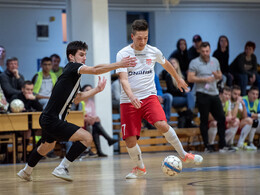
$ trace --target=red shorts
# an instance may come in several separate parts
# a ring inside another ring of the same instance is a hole
[[[142,101],[140,109],[136,109],[131,103],[124,103],[120,104],[121,116],[121,129],[123,137],[123,140],[130,136],[135,136],[140,137],[141,125],[142,119],[144,119],[148,121],[152,125],[158,121],[165,121],[167,122],[165,114],[163,109],[156,95],[153,95],[141,100]]]

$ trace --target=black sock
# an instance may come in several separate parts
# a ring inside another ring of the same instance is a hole
[[[34,148],[34,149],[31,153],[28,160],[28,165],[31,167],[35,167],[38,162],[40,161],[43,156],[38,153],[37,148],[38,147]]]
[[[75,142],[74,142],[66,156],[67,159],[71,162],[73,162],[81,153],[85,151],[87,147],[80,142],[81,141],[77,141]]]

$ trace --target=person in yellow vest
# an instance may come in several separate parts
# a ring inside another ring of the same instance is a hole
[[[247,111],[247,115],[253,120],[252,124],[252,128],[248,131],[243,131],[242,129],[241,134],[237,146],[243,149],[250,150],[257,150],[257,148],[254,144],[253,141],[255,133],[260,133],[260,126],[259,122],[260,118],[260,106],[258,96],[259,98],[259,91],[258,87],[254,86],[252,86],[249,91],[247,96],[244,96],[243,99]],[[243,145],[246,138],[248,134],[248,144]]]
[[[238,118],[232,114],[231,105],[231,88],[226,86],[225,86],[219,96],[221,101],[226,118],[226,125],[225,138],[228,149],[228,151],[235,151],[235,149],[233,146],[233,141],[239,126],[240,122]],[[210,144],[210,140],[215,140],[216,132],[217,134],[217,130],[215,127],[214,131],[215,130],[213,133],[211,128],[209,128],[209,133],[208,131],[209,137],[209,142]],[[213,123],[216,126],[217,121],[214,120]],[[211,122],[210,125],[212,122],[211,120]]]
[[[60,63],[61,59],[59,55],[55,54],[53,54],[49,57],[51,58],[52,66],[52,72],[56,75],[57,79],[63,72],[63,67],[60,67]]]
[[[52,68],[52,66],[51,59],[48,57],[44,57],[41,61],[41,65],[42,71],[39,72],[33,77],[32,82],[34,83],[34,87],[33,91],[39,101],[43,107],[43,109],[45,108],[51,95],[52,90],[57,80],[57,78],[55,74],[51,72]]]
[[[245,103],[240,95],[241,95],[241,90],[240,86],[236,85],[235,84],[232,88],[231,97],[231,105],[232,115],[237,117],[240,121],[239,129],[238,132],[248,132],[250,131],[252,127],[253,121],[250,117],[247,116],[247,113]],[[237,145],[240,147],[236,147],[236,150],[240,149],[243,145],[243,141],[242,143]],[[244,136],[244,133],[243,133],[239,135],[242,137]]]
[[[47,57],[43,57],[41,61],[41,68],[42,70],[37,73],[33,78],[32,81],[34,84],[33,92],[41,105],[42,105],[43,109],[46,107],[48,102],[51,95],[52,90],[57,80],[57,79],[56,75],[52,72],[51,73],[52,67],[52,65],[51,58]],[[55,155],[53,150],[46,155],[47,158],[54,160],[58,158],[60,158],[59,157]],[[36,142],[37,142],[40,140],[41,136],[35,136]]]

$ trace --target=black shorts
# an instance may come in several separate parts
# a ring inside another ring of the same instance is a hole
[[[80,127],[76,125],[59,119],[59,118],[48,116],[41,114],[39,121],[40,125],[42,129],[42,143],[49,142],[47,143],[51,143],[55,141],[69,141],[70,137],[78,130],[80,129]]]

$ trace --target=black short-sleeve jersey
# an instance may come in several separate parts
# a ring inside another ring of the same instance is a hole
[[[58,79],[52,91],[52,93],[47,105],[43,112],[43,114],[49,116],[57,118],[57,117],[62,120],[64,120],[68,112],[72,102],[78,92],[80,87],[80,83],[81,75],[79,72],[80,68],[85,65],[78,63],[73,63],[71,62],[66,65],[62,74]]]

